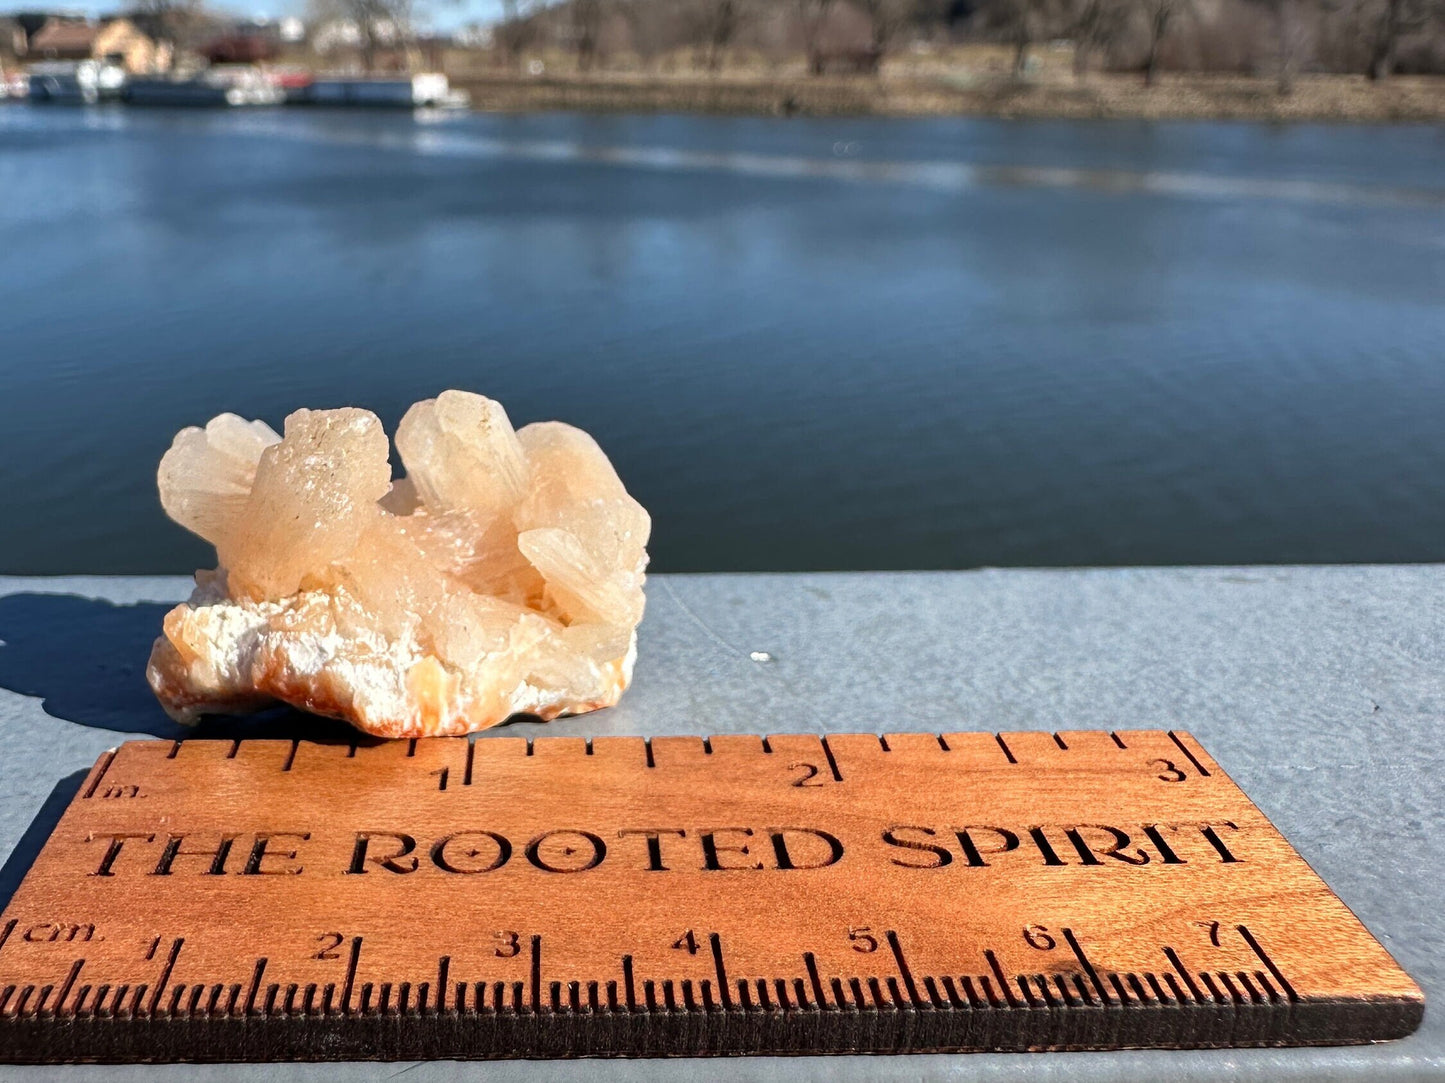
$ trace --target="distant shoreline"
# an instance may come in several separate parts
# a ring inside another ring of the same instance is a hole
[[[1071,119],[1232,120],[1367,123],[1445,121],[1445,77],[1401,77],[1377,84],[1357,76],[1313,75],[1299,77],[1291,95],[1278,95],[1273,79],[1241,76],[1169,75],[1147,88],[1138,75],[1094,74],[1081,81],[1021,81],[997,76],[969,81],[914,77],[804,77],[601,74],[532,77],[507,73],[452,74],[451,84],[470,93],[472,109],[490,112],[668,112],[763,116],[962,116]]]

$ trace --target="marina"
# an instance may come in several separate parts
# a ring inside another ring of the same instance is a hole
[[[10,82],[0,83],[0,99],[27,99],[36,104],[81,105],[115,102],[138,106],[193,107],[247,107],[293,105],[359,108],[466,108],[468,94],[451,88],[446,75],[435,72],[394,75],[313,74],[286,69],[271,69],[257,64],[218,64],[189,73],[132,75],[116,64],[97,60],[39,62]]]

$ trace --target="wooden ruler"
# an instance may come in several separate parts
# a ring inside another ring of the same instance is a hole
[[[0,1057],[11,1061],[158,1061],[1077,1049],[1357,1043],[1406,1036],[1422,1019],[1423,993],[1187,733],[1137,732],[840,735],[422,740],[365,747],[289,742],[130,742],[99,760],[0,920]]]

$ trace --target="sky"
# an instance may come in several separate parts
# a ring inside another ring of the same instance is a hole
[[[440,29],[454,29],[475,22],[488,23],[501,15],[501,0],[415,0],[415,14],[419,24]],[[0,0],[0,14],[15,11],[54,10],[94,16],[111,13],[131,5],[125,0]],[[306,0],[210,0],[209,6],[245,17],[275,17],[304,14]]]

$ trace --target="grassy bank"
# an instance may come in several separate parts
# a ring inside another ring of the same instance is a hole
[[[718,75],[618,73],[525,75],[498,72],[454,73],[453,84],[469,91],[475,108],[490,111],[692,112],[741,115],[890,116],[960,115],[1049,118],[1241,119],[1271,121],[1445,121],[1445,78],[1399,78],[1378,84],[1356,76],[1322,75],[1300,77],[1290,95],[1280,95],[1272,79],[1237,76],[1167,75],[1148,88],[1137,75],[1093,74],[1082,80],[1058,77],[1017,80],[1003,75],[952,77],[946,74],[818,77],[740,73]]]

